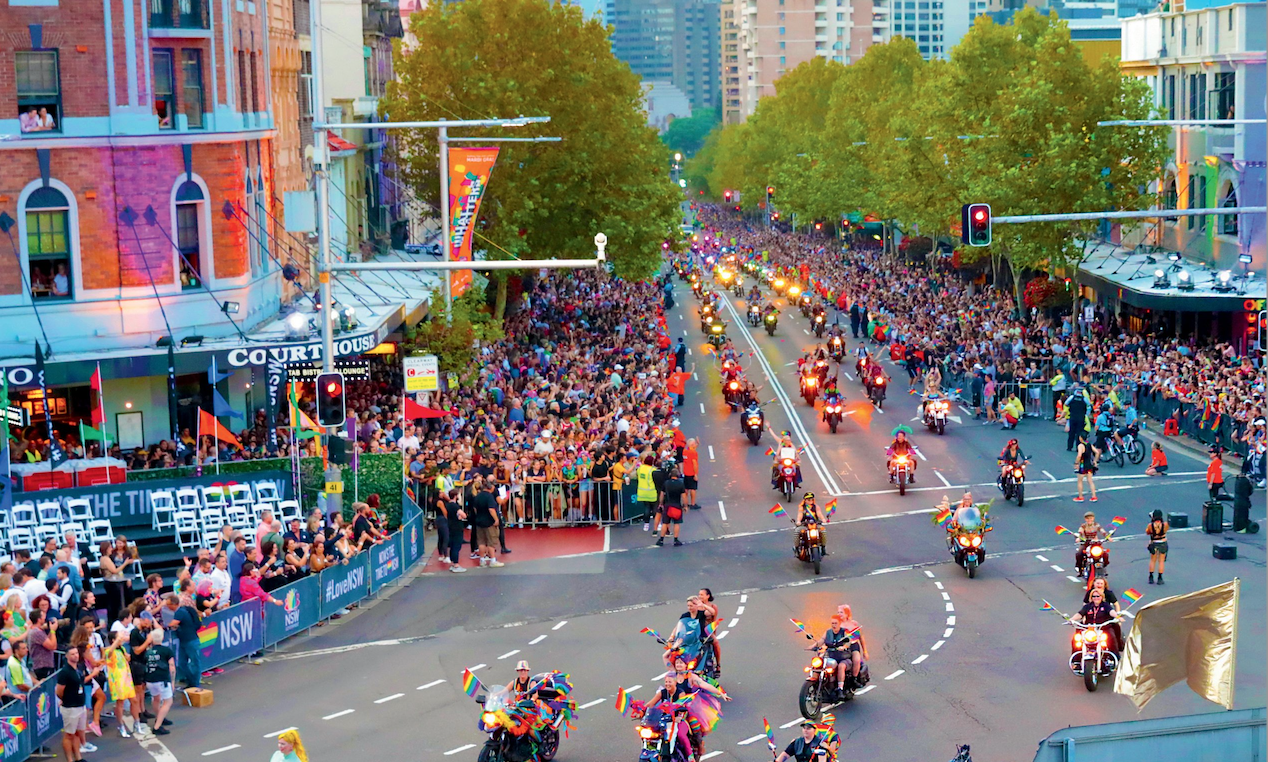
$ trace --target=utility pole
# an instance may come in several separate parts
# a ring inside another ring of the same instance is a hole
[[[440,204],[438,208],[442,219],[442,233],[443,261],[447,262],[451,260],[452,239],[449,199],[448,127],[442,126],[438,128],[438,136]],[[445,318],[447,324],[452,322],[452,279],[447,272],[444,276],[443,291],[445,307]]]

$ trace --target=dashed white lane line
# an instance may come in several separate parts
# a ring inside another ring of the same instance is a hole
[[[1060,572],[1064,572],[1064,569],[1056,564],[1053,564],[1049,566],[1055,571]]]
[[[377,705],[386,703],[404,696],[404,693],[397,693],[375,700],[373,703]]]
[[[810,332],[806,329],[803,328],[803,333],[806,333],[804,334],[809,335]]]
[[[935,582],[935,585],[938,590],[943,590],[944,588],[943,583],[939,582]]]
[[[599,698],[581,705],[577,708],[581,709],[585,709],[590,708],[604,702],[607,698],[601,697]]]
[[[919,450],[915,450],[916,455],[923,461],[927,462],[928,458]],[[882,412],[884,411],[879,411]]]
[[[948,600],[945,605],[945,610],[948,612],[952,612],[955,610],[953,604]]]
[[[707,753],[700,757],[701,761],[707,760],[719,756],[723,754],[723,752],[719,750],[715,750],[715,751]]]
[[[744,605],[747,601],[747,594],[741,594],[740,599],[740,603]]]
[[[949,488],[952,486],[951,482],[940,472],[942,471],[935,470],[935,473],[945,486]]]
[[[729,630],[724,630],[717,635],[716,638],[719,641],[723,639],[729,634]]]
[[[944,639],[948,638],[953,634],[954,628],[947,627],[945,631],[943,637]]]
[[[728,520],[723,501],[719,500],[718,502],[721,519],[725,522]]]
[[[444,679],[437,679],[425,684],[418,686],[416,690],[426,690],[441,684],[448,682]]]
[[[655,683],[661,681],[665,677],[670,674],[668,670],[654,677],[651,682]]]
[[[643,684],[638,684],[626,689],[627,693],[631,694],[643,688]]]
[[[926,660],[928,658],[928,654],[922,654],[911,662],[912,665],[919,664]]]
[[[487,667],[487,664],[483,663],[467,668],[472,672],[474,672],[480,669]]]
[[[1044,470],[1045,471],[1040,471],[1052,482],[1056,482],[1058,481],[1055,476],[1048,471]]]
[[[1068,579],[1073,582],[1077,583],[1081,583],[1083,581],[1082,580],[1072,575],[1067,575],[1067,579]]]
[[[322,717],[323,721],[328,721],[334,719],[354,713],[356,710],[351,708]]]
[[[697,375],[694,371],[693,373],[693,380],[698,381],[698,373]]]
[[[794,720],[783,724],[778,727],[781,729],[788,729],[805,721],[801,717]]]
[[[1038,560],[1042,562],[1046,563],[1050,560],[1044,556],[1040,554],[1036,554],[1035,557]]]
[[[690,357],[693,354],[692,350],[689,346],[687,349],[687,353]]]
[[[932,579],[935,576],[933,572],[928,570],[923,571],[927,577]]]
[[[221,753],[241,748],[240,744],[233,744],[228,746],[222,747],[201,753],[203,757],[212,756]]]
[[[941,595],[944,601],[950,601],[950,597],[949,594],[944,591],[941,594]]]
[[[710,461],[714,461],[715,459],[714,451],[711,445],[709,446],[708,447],[709,457]]]
[[[547,635],[543,634],[530,641],[528,645],[535,645],[541,642],[547,638]]]
[[[931,650],[938,650],[945,644],[945,640],[938,640],[932,647],[931,645]]]
[[[948,616],[946,622],[947,626],[954,626],[956,623],[956,616]]]
[[[702,402],[698,405],[700,406],[700,410],[702,415],[706,414],[705,408]]]
[[[736,612],[736,616],[739,616],[743,614],[745,610],[745,606],[744,605],[740,605],[739,607],[738,605]]]
[[[739,618],[733,618],[728,625],[728,628],[733,628],[737,626],[739,622]]]
[[[842,373],[846,376],[847,380],[854,380],[852,376],[847,372],[846,371],[842,371]]]
[[[475,748],[475,744],[466,744],[464,745],[450,750],[443,753],[445,756],[449,756],[463,752],[473,748]]]
[[[552,631],[556,631],[560,629],[565,626],[568,622],[568,620],[563,620],[556,624],[552,627]]]
[[[279,736],[282,734],[292,730],[297,730],[298,728],[294,726],[290,726],[281,730],[270,733],[263,736],[265,738],[274,738]]]
[[[513,656],[520,653],[520,649],[515,649],[496,657],[500,660],[504,660]]]
[[[759,734],[738,742],[737,744],[742,746],[751,744],[759,740],[767,738],[764,734]]]
[[[864,694],[874,689],[876,685],[868,685],[861,689],[855,693],[856,696]]]
[[[887,681],[892,680],[901,675],[905,673],[905,670],[900,669],[885,677],[884,679]]]

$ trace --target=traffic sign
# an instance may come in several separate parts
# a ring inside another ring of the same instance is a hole
[[[438,358],[432,355],[417,356],[405,357],[403,361],[404,367],[405,393],[439,390],[439,381]]]

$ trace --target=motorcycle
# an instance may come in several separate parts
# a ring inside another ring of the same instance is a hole
[[[885,398],[886,378],[884,375],[878,375],[873,378],[872,383],[868,385],[869,398],[878,410],[883,410],[883,403]]]
[[[777,277],[772,281],[771,286],[774,292],[779,295],[783,295],[788,286],[787,281],[781,277]]]
[[[1087,586],[1089,590],[1100,571],[1100,576],[1104,576],[1103,570],[1109,563],[1109,551],[1106,545],[1110,540],[1110,536],[1103,540],[1093,540],[1083,544],[1083,562],[1080,567],[1076,556],[1077,575],[1087,579]]]
[[[813,319],[813,326],[812,330],[817,338],[821,339],[823,336],[825,328],[825,316],[821,314],[816,314]]]
[[[1003,469],[998,483],[1005,500],[1016,499],[1018,507],[1023,507],[1025,496],[1025,469],[1028,461],[1012,463]]]
[[[949,413],[950,401],[939,398],[926,400],[923,411],[923,422],[931,432],[935,431],[940,435],[945,433],[947,417]]]
[[[890,480],[898,485],[899,495],[905,495],[907,485],[910,481],[910,473],[912,465],[911,460],[911,456],[901,454],[894,455],[889,464]]]
[[[560,713],[552,720],[544,715],[536,702],[531,699],[519,700],[504,687],[497,687],[486,696],[479,696],[475,700],[484,707],[478,725],[480,731],[488,733],[489,737],[478,756],[478,762],[551,762],[559,749],[559,727],[564,721],[564,714]]]
[[[801,389],[801,395],[805,399],[806,403],[813,407],[818,393],[820,377],[816,374],[802,374],[800,383]]]
[[[844,348],[844,343],[840,337],[836,335],[829,343],[828,351],[834,361],[840,364],[844,358],[845,349]]]
[[[836,433],[843,416],[843,407],[839,395],[829,395],[824,398],[825,404],[823,409],[822,418],[829,426],[832,433]]]
[[[687,731],[688,718],[686,709],[666,702],[648,708],[641,702],[635,701],[631,703],[633,719],[640,722],[637,730],[642,746],[638,762],[688,762],[694,757]]]
[[[984,533],[992,530],[988,525],[980,532],[963,531],[955,534],[948,534],[947,541],[948,550],[953,556],[956,563],[966,570],[968,576],[971,580],[976,577],[977,568],[983,563],[986,557],[985,549],[983,547]]]
[[[798,559],[812,564],[816,575],[821,574],[821,561],[826,552],[826,543],[821,528],[813,518],[807,520],[798,533],[795,553]]]
[[[733,411],[741,405],[741,397],[743,393],[740,382],[736,380],[725,381],[723,390],[724,400],[727,403],[729,410]]]
[[[861,664],[859,676],[854,677],[851,670],[847,670],[847,676],[843,688],[838,695],[836,688],[836,675],[837,661],[829,657],[825,647],[821,646],[816,649],[809,666],[805,668],[806,678],[799,692],[799,709],[803,718],[816,721],[821,719],[823,707],[852,700],[856,693],[870,682],[870,672],[866,662]]]
[[[810,294],[802,294],[800,298],[799,305],[803,314],[803,316],[809,318],[811,314],[811,306],[812,300]]]
[[[797,476],[797,467],[795,461],[790,458],[785,458],[780,462],[777,474],[777,486],[783,496],[784,502],[790,502],[794,496],[797,489],[796,474]]]
[[[738,277],[736,277],[732,285],[732,292],[735,297],[742,298],[744,294],[742,280]]]
[[[761,322],[761,309],[756,305],[751,305],[747,312],[747,320],[752,327],[758,327]]]
[[[708,343],[716,348],[720,348],[726,342],[725,327],[725,323],[719,320],[711,323],[709,327]]]
[[[1110,634],[1107,630],[1111,624],[1119,622],[1117,617],[1104,623],[1094,624],[1079,622],[1069,623],[1075,628],[1069,665],[1074,674],[1082,676],[1085,687],[1089,692],[1095,692],[1101,679],[1112,676],[1119,666],[1119,658],[1117,652],[1109,647]],[[1121,644],[1113,644],[1121,649]]]
[[[773,313],[765,315],[765,328],[769,336],[773,337],[777,324],[777,315]]]
[[[761,415],[750,413],[745,413],[744,429],[745,433],[752,445],[757,445],[762,437],[763,431],[763,419]]]

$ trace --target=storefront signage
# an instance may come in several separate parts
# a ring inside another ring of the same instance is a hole
[[[305,363],[320,362],[322,358],[322,344],[319,340],[307,343],[257,348],[238,348],[227,351],[227,364],[233,367],[264,366],[270,357],[286,363]],[[362,354],[374,348],[379,342],[374,333],[359,336],[334,339],[334,348],[336,356],[346,356]]]
[[[9,405],[6,408],[6,415],[8,424],[12,426],[25,427],[29,425],[29,415],[28,411],[25,407]]]
[[[370,366],[368,361],[360,360],[341,360],[335,362],[334,369],[342,373],[346,380],[368,380],[370,376]],[[288,373],[292,381],[312,381],[325,370],[321,366],[311,363],[287,365]]]

